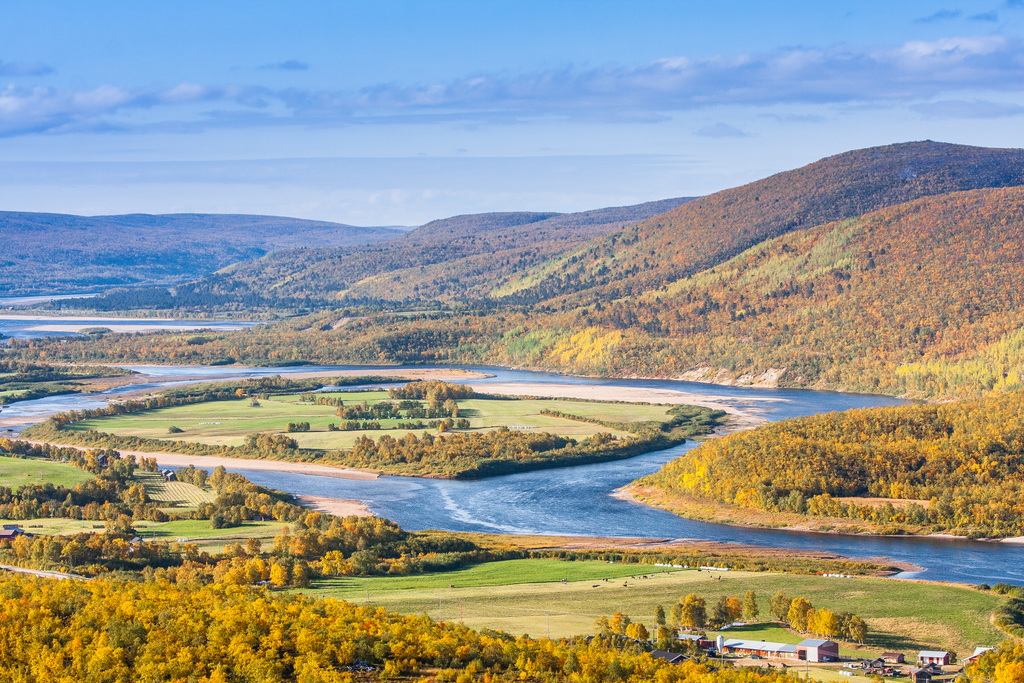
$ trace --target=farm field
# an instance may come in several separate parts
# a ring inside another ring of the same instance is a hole
[[[67,430],[78,431],[94,430],[121,436],[182,440],[213,445],[242,446],[247,435],[257,433],[285,433],[288,422],[309,422],[311,431],[290,433],[302,449],[348,449],[362,436],[378,437],[386,433],[399,438],[409,432],[420,434],[424,429],[398,429],[398,424],[410,419],[380,419],[380,430],[328,431],[328,424],[340,425],[345,420],[337,415],[335,407],[304,402],[296,394],[263,398],[258,407],[250,406],[248,399],[218,401],[80,421],[68,426]],[[545,409],[614,422],[666,421],[669,405],[624,404],[548,399],[501,400],[476,397],[457,401],[460,418],[468,418],[471,431],[489,431],[500,427],[519,428],[582,439],[600,432],[611,432],[619,437],[626,434],[601,425],[540,414]],[[343,399],[346,406],[391,400],[385,391],[331,393],[327,395]],[[171,426],[181,429],[181,433],[169,434]]]
[[[22,458],[0,457],[0,485],[14,489],[27,484],[51,484],[71,489],[78,484],[93,479],[94,475],[73,465],[53,462],[36,458]],[[150,499],[163,504],[163,509],[180,511],[213,501],[216,496],[211,489],[202,489],[184,482],[166,482],[161,474],[137,470],[133,478],[143,484]]]
[[[876,655],[889,650],[950,649],[963,654],[980,645],[996,645],[1004,635],[989,622],[992,611],[1001,604],[1000,596],[954,585],[875,578],[844,579],[815,576],[732,571],[724,574],[688,570],[663,573],[654,566],[547,560],[520,560],[479,565],[468,569],[420,577],[324,580],[301,592],[324,597],[335,597],[365,603],[368,588],[370,602],[391,610],[462,620],[470,627],[501,629],[511,633],[558,637],[593,633],[595,619],[618,611],[650,626],[657,603],[668,609],[684,595],[692,592],[705,598],[710,607],[720,596],[741,597],[748,590],[756,591],[762,616],[768,615],[770,598],[779,590],[791,597],[806,597],[815,607],[854,612],[865,619],[869,627],[869,639],[862,648],[843,644],[840,652],[845,656]],[[796,643],[803,638],[782,628],[769,627],[756,638],[775,638]],[[654,578],[617,580],[646,571]]]
[[[178,481],[167,482],[159,473],[144,472],[136,470],[134,478],[143,484],[150,499],[159,503],[163,503],[163,509],[168,510],[174,509],[180,511],[184,508],[194,508],[200,505],[211,502],[216,498],[216,494],[209,488],[201,489],[191,484]]]
[[[238,542],[244,545],[249,538],[259,538],[266,547],[272,546],[273,538],[281,533],[284,523],[276,520],[262,522],[258,521],[246,522],[237,527],[213,529],[209,520],[179,520],[164,523],[146,522],[136,522],[135,526],[140,535],[148,540],[160,540],[170,542],[186,539],[197,546],[202,551],[213,552],[223,552],[224,546]]]
[[[240,543],[244,545],[249,538],[259,538],[266,547],[271,545],[274,537],[280,534],[284,524],[278,521],[260,522],[246,522],[238,527],[213,529],[209,520],[180,520],[161,523],[142,520],[133,522],[138,534],[145,539],[165,541],[170,543],[185,539],[194,544],[202,551],[213,553],[223,551],[225,545]],[[18,520],[13,521],[31,534],[62,535],[85,533],[103,533],[105,526],[103,521],[60,519],[48,519]]]
[[[28,484],[50,484],[72,488],[79,483],[89,480],[95,476],[72,465],[63,464],[36,459],[4,457],[0,457],[0,486],[16,489],[21,486]]]
[[[77,520],[65,518],[50,518],[46,519],[12,520],[10,523],[16,524],[32,534],[61,535],[83,533],[102,533],[105,528],[104,520]]]

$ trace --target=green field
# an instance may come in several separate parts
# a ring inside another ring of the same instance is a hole
[[[41,484],[50,483],[56,486],[63,486],[67,488],[73,488],[76,484],[92,479],[93,475],[74,466],[36,459],[30,459],[6,457],[0,457],[0,486],[16,489],[21,486],[28,484]]]
[[[136,471],[133,478],[144,484],[147,494],[152,501],[165,504],[162,507],[168,510],[174,509],[180,512],[182,509],[193,508],[203,504],[212,502],[217,496],[210,488],[201,489],[191,484],[178,481],[166,482],[161,474]]]
[[[136,522],[135,527],[139,535],[149,540],[161,540],[169,542],[185,540],[198,546],[200,550],[211,552],[221,552],[225,546],[238,542],[244,545],[249,538],[257,538],[261,540],[266,550],[270,548],[274,537],[280,534],[285,524],[279,521],[247,522],[238,527],[213,529],[209,520],[179,520],[164,523],[146,522]]]
[[[724,574],[692,571],[663,572],[652,566],[547,560],[517,560],[478,565],[468,569],[418,577],[383,577],[323,580],[304,593],[365,602],[368,590],[371,603],[402,612],[422,613],[451,620],[460,617],[468,626],[500,629],[517,634],[564,636],[593,633],[594,619],[620,611],[651,626],[656,604],[662,604],[667,611],[682,595],[693,592],[706,598],[709,607],[722,595],[741,597],[749,589],[757,592],[762,618],[766,618],[770,598],[780,589],[791,597],[806,597],[817,607],[853,612],[865,618],[871,632],[864,648],[843,647],[843,655],[874,655],[889,650],[949,649],[968,654],[976,646],[997,644],[1004,635],[990,623],[990,614],[1001,602],[1000,596],[951,585],[878,578],[839,579],[826,577],[733,571]],[[757,638],[797,643],[804,638],[781,628],[756,625]],[[636,572],[646,569],[652,578],[642,580]]]
[[[140,536],[146,539],[173,542],[185,539],[196,545],[202,550],[213,553],[223,551],[224,546],[237,542],[243,545],[250,538],[259,538],[267,549],[271,546],[274,537],[280,534],[284,524],[278,521],[260,522],[246,522],[240,527],[213,529],[209,520],[179,520],[163,523],[144,521],[134,522],[134,526]],[[104,521],[74,520],[57,518],[16,521],[16,523],[30,533],[47,535],[87,533],[103,533]]]
[[[320,406],[300,401],[298,394],[261,399],[259,407],[252,407],[247,399],[218,401],[80,421],[67,428],[74,431],[96,430],[114,435],[189,441],[213,445],[242,446],[245,436],[255,433],[284,433],[288,422],[309,422],[312,431],[288,434],[303,448],[332,450],[351,447],[363,434],[375,438],[387,433],[399,438],[410,430],[397,430],[397,424],[408,419],[380,419],[382,430],[328,432],[328,423],[339,425],[344,421],[332,406]],[[461,416],[470,420],[470,431],[487,431],[503,426],[513,428],[517,427],[581,439],[599,432],[611,432],[621,437],[625,434],[601,425],[539,414],[544,408],[614,422],[667,421],[668,405],[622,404],[550,399],[502,400],[471,398],[457,401]],[[366,401],[370,405],[389,398],[384,391],[335,393],[349,406]],[[184,430],[181,434],[168,434],[171,426]]]
[[[15,520],[11,523],[16,523],[28,532],[35,534],[56,535],[84,533],[103,533],[105,528],[105,521],[83,520],[76,520],[64,518],[50,518],[44,519]]]

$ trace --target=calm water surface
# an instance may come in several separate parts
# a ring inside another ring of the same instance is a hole
[[[832,552],[856,558],[885,557],[914,563],[924,571],[901,574],[905,577],[968,583],[1024,582],[1024,545],[911,538],[862,537],[740,528],[683,519],[669,513],[611,498],[613,490],[654,471],[695,445],[686,445],[617,462],[517,474],[477,481],[455,481],[389,477],[368,481],[246,470],[241,465],[237,470],[256,483],[297,494],[322,495],[363,501],[375,512],[413,531],[431,528],[457,531],[655,538],[683,538]],[[773,421],[786,418],[854,408],[900,404],[898,400],[887,397],[793,390],[760,390],[663,380],[616,380],[581,378],[555,374],[483,367],[476,369],[496,377],[468,382],[492,381],[665,388],[716,396],[734,406],[751,410]],[[153,377],[153,387],[170,385],[160,378],[192,376],[197,380],[354,368],[359,366],[309,366],[293,368],[182,367],[132,366]],[[42,415],[75,407],[101,405],[118,390],[105,395],[58,397],[9,406],[3,414]]]
[[[256,323],[251,322],[190,320],[156,318],[123,318],[88,315],[59,317],[55,316],[41,316],[28,312],[0,312],[0,335],[16,339],[27,339],[51,337],[81,336],[78,331],[86,328],[103,327],[116,332],[144,332],[197,330],[234,331],[250,327]],[[0,307],[18,305],[13,298],[0,299]]]

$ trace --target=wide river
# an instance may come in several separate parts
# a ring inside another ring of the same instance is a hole
[[[695,445],[688,445],[609,463],[523,473],[476,481],[454,481],[384,476],[372,481],[246,470],[241,460],[237,470],[256,483],[296,494],[327,496],[364,501],[372,511],[411,530],[434,529],[504,533],[712,540],[719,542],[826,551],[856,558],[885,557],[921,566],[924,571],[903,573],[900,577],[969,583],[1024,582],[1024,546],[1015,544],[920,538],[849,536],[742,528],[683,519],[666,512],[622,501],[609,495],[616,489],[657,469]],[[714,396],[736,407],[755,412],[772,421],[797,416],[862,407],[899,404],[898,400],[885,397],[795,390],[748,389],[679,381],[594,379],[497,368],[472,368],[495,376],[485,382],[547,383],[625,387],[663,388]],[[198,368],[140,366],[133,368],[153,376],[152,388],[169,384],[160,377],[194,376],[195,380],[354,368],[350,366],[263,369],[230,367]],[[5,407],[3,415],[44,416],[58,410],[97,406],[118,393],[117,389],[104,395],[54,397]]]
[[[0,297],[0,338],[27,339],[50,337],[80,336],[81,330],[92,328],[106,328],[114,332],[126,333],[139,332],[205,330],[216,331],[235,331],[253,326],[254,322],[217,320],[184,320],[164,318],[132,318],[104,316],[97,314],[86,314],[74,316],[45,316],[21,308],[57,298],[88,298],[95,295],[69,295],[71,296]]]

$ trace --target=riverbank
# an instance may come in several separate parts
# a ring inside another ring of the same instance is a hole
[[[136,374],[75,380],[83,389],[77,393],[82,399],[108,401],[143,398],[157,395],[169,385],[191,383],[196,384],[235,380],[240,378],[273,376],[278,375],[288,379],[304,379],[330,377],[340,378],[365,376],[370,372],[377,377],[394,378],[396,382],[403,380],[435,380],[455,383],[487,378],[494,376],[483,372],[458,368],[406,368],[394,367],[378,368],[318,370],[286,372],[273,368],[256,368],[248,366],[216,366],[220,372],[215,376],[200,377],[187,371],[209,367],[190,365],[175,366],[153,365],[131,365]],[[0,430],[18,430],[43,422],[53,415],[68,408],[56,405],[52,410],[34,412],[30,414],[10,414],[10,410],[0,412]],[[11,405],[23,411],[24,403]],[[123,367],[104,363],[104,367]],[[233,368],[237,368],[237,375],[230,372]]]
[[[226,320],[154,318],[140,317],[122,317],[78,315],[51,315],[8,313],[0,313],[0,328],[9,328],[21,334],[15,336],[39,336],[30,333],[46,333],[42,336],[61,334],[79,334],[83,330],[91,328],[105,327],[116,333],[161,332],[180,332],[197,330],[216,331],[235,331],[249,327],[258,323]]]
[[[754,428],[767,423],[767,419],[748,410],[737,408],[727,399],[709,394],[701,394],[661,388],[631,387],[573,384],[513,382],[485,382],[473,384],[473,390],[479,393],[524,397],[551,398],[576,398],[591,401],[685,405],[693,405],[724,411],[730,416],[727,423],[715,431],[719,434],[730,433]],[[767,405],[785,400],[772,397],[755,397],[743,399],[748,403],[755,402]]]
[[[368,506],[359,501],[322,496],[304,495],[296,495],[295,499],[302,506],[318,511],[334,515],[341,518],[352,516],[363,517],[369,517],[374,516]]]
[[[344,479],[369,481],[379,478],[376,473],[356,469],[301,462],[234,458],[215,456],[192,455],[164,452],[117,449],[122,455],[130,455],[139,458],[145,457],[155,459],[158,465],[164,467],[187,467],[191,465],[200,468],[212,470],[220,465],[228,469],[238,469],[277,472],[328,477]],[[83,451],[96,449],[80,445],[33,441],[27,441],[33,444],[41,445],[45,443],[60,448],[72,448]]]
[[[562,550],[578,552],[635,551],[658,554],[691,553],[707,556],[712,565],[716,557],[727,561],[744,560],[754,560],[770,562],[775,560],[800,561],[809,563],[842,562],[864,563],[876,566],[876,570],[869,574],[879,576],[891,576],[899,572],[922,571],[920,566],[886,557],[854,558],[827,551],[805,549],[801,550],[722,542],[704,539],[678,538],[594,537],[516,534],[509,535],[466,533],[459,534],[481,545],[509,546],[534,551],[558,551]]]
[[[1011,544],[1024,544],[1024,537],[971,539],[967,536],[944,533],[929,532],[922,527],[883,525],[854,519],[800,515],[795,513],[767,511],[724,504],[715,501],[680,495],[670,495],[654,486],[639,486],[630,484],[616,490],[609,495],[613,498],[648,507],[667,511],[682,518],[727,525],[739,528],[768,529],[782,531],[850,536],[917,537],[935,540],[956,541],[970,540]],[[907,568],[902,571],[917,571],[921,568]]]
[[[155,370],[168,370],[176,368],[203,368],[208,366],[146,366],[130,365],[138,374],[122,377],[100,378],[89,384],[96,392],[138,385],[151,385],[156,381],[162,383],[211,383],[253,376],[269,377],[277,375],[287,379],[306,379],[330,377],[344,378],[366,376],[395,378],[395,382],[405,380],[430,380],[454,382],[482,379],[492,376],[482,372],[457,368],[424,369],[420,368],[400,368],[342,369],[286,372],[273,368],[257,368],[250,366],[216,366],[227,371],[223,376],[199,378],[185,372],[177,375],[149,374],[144,371],[148,368]],[[126,397],[137,398],[142,395],[160,392],[148,386],[133,392],[120,392],[116,398]],[[239,374],[233,375],[229,371],[236,367]],[[121,366],[107,364],[108,368]]]

